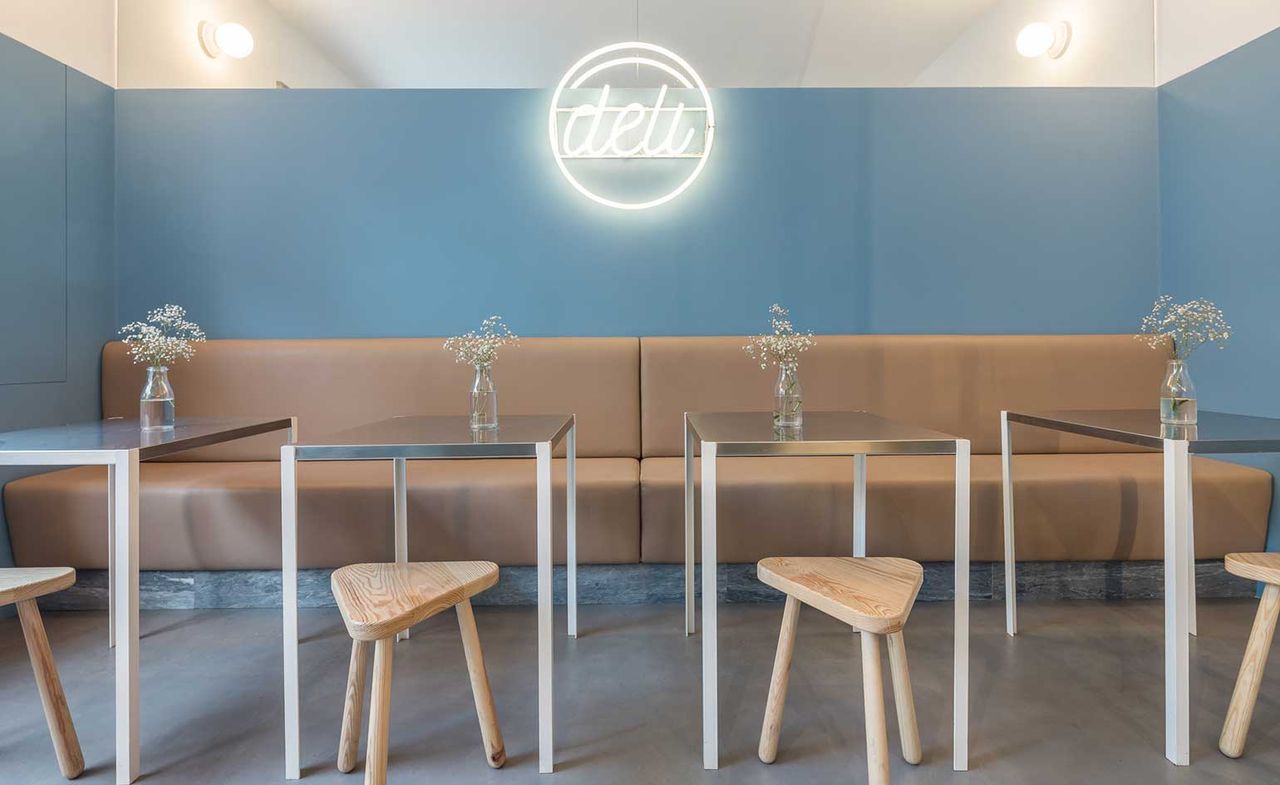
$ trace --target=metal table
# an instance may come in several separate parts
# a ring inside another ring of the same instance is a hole
[[[854,462],[853,556],[865,556],[866,504],[866,455],[955,455],[955,583],[953,768],[959,772],[968,768],[969,518],[970,440],[889,420],[866,412],[805,412],[803,429],[779,432],[774,429],[771,412],[739,412],[731,413],[685,413],[684,477],[685,501],[685,573],[686,633],[695,632],[693,580],[695,507],[694,502],[694,453],[700,447],[702,484],[702,513],[703,711],[703,768],[718,769],[718,679],[716,475],[718,457],[853,456]]]
[[[393,466],[395,557],[398,564],[408,561],[406,460],[535,458],[537,555],[539,772],[553,771],[553,697],[551,479],[553,449],[565,442],[567,478],[567,576],[568,634],[577,635],[575,417],[571,415],[511,415],[501,417],[496,431],[472,431],[467,416],[410,416],[393,418],[357,427],[331,436],[281,447],[285,730],[285,777],[300,779],[300,767],[297,600],[298,512],[297,461],[392,460]]]
[[[0,465],[53,466],[102,465],[108,466],[109,624],[111,645],[115,646],[116,714],[116,783],[123,785],[133,782],[139,774],[138,706],[139,592],[139,463],[185,451],[275,431],[289,430],[291,441],[297,425],[293,418],[179,417],[173,430],[143,432],[137,420],[114,419],[4,433],[0,434]]]
[[[1194,541],[1190,453],[1280,453],[1280,419],[1200,411],[1197,426],[1163,426],[1155,409],[1028,412],[1001,411],[1002,473],[1005,551],[1007,634],[1016,635],[1016,576],[1010,423],[1018,423],[1056,431],[1094,437],[1162,451],[1164,492],[1165,665],[1165,756],[1176,765],[1189,765],[1189,635],[1195,633]]]

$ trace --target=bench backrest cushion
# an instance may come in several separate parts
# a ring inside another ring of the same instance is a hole
[[[799,363],[806,411],[865,409],[896,419],[969,438],[974,453],[999,453],[999,413],[1003,408],[1028,410],[1155,407],[1167,355],[1128,335],[1009,336],[929,335],[820,336]],[[683,453],[682,416],[685,411],[772,410],[776,369],[762,370],[742,351],[747,339],[739,337],[641,337],[641,415],[643,456],[677,456]],[[1019,427],[1014,438],[1019,452],[1086,452],[1135,451],[1122,445]]]
[[[413,414],[467,414],[473,370],[457,364],[440,339],[363,339],[267,340],[213,340],[199,346],[195,358],[170,370],[179,415],[298,416],[301,439],[395,416]],[[504,348],[494,368],[501,414],[576,413],[578,426],[577,449],[581,457],[639,457],[638,339],[623,338],[524,338],[518,345]],[[113,342],[104,347],[102,367],[103,416],[135,417],[146,370],[132,364],[123,343]],[[278,460],[280,439],[263,437],[183,454],[185,460]]]

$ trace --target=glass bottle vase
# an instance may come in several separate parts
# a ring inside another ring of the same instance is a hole
[[[775,391],[773,421],[775,428],[799,428],[803,423],[802,392],[796,364],[788,363],[779,366],[779,374]]]
[[[1160,397],[1160,416],[1162,424],[1175,425],[1194,425],[1197,421],[1197,411],[1196,388],[1189,375],[1185,360],[1168,360],[1166,374],[1162,383]]]
[[[168,377],[168,368],[164,366],[152,366],[147,369],[146,381],[140,397],[140,422],[142,431],[151,431],[172,429],[175,424],[175,416],[174,393]]]
[[[496,429],[498,425],[498,417],[497,394],[493,378],[491,365],[477,365],[470,397],[470,425],[473,430],[489,430]]]

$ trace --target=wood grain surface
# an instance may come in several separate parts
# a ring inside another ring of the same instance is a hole
[[[32,599],[70,587],[75,583],[75,570],[68,567],[48,567],[44,568],[0,568],[0,605],[20,602],[28,599]]]
[[[923,567],[911,560],[889,557],[774,557],[759,561],[757,571],[760,581],[862,631],[883,635],[901,630],[907,619],[923,579]]]
[[[60,770],[67,779],[74,779],[84,771],[84,761],[81,749],[40,614],[34,600],[28,599],[16,603],[30,659]]]
[[[457,562],[387,563],[370,563],[350,565],[334,571],[331,577],[331,588],[350,635],[355,640],[378,641],[410,627],[494,585],[498,579],[498,565],[484,561],[461,561]]]
[[[363,695],[367,669],[368,653],[373,644],[367,641],[353,641],[351,653],[340,735],[337,768],[344,773],[352,771],[358,759],[359,738],[362,728]]]
[[[1280,587],[1269,583],[1264,590],[1237,677],[1232,696],[1219,741],[1219,748],[1224,755],[1233,758],[1239,758],[1243,753],[1248,731],[1257,701],[1259,690],[1280,613]]]
[[[1233,553],[1225,555],[1225,566],[1227,571],[1238,576],[1280,586],[1280,553]]]

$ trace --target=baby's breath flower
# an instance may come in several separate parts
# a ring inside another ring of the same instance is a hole
[[[1172,296],[1165,294],[1157,298],[1150,313],[1142,319],[1140,338],[1146,341],[1154,348],[1164,348],[1171,340],[1175,359],[1185,360],[1199,347],[1208,343],[1216,343],[1222,349],[1233,334],[1220,308],[1209,300],[1195,299],[1179,304],[1174,302]]]
[[[188,360],[196,353],[193,344],[206,341],[206,336],[202,329],[196,324],[187,320],[185,310],[178,305],[166,304],[160,308],[150,311],[145,322],[132,322],[121,328],[119,332],[128,346],[134,363],[152,366],[167,366],[179,360]]]
[[[445,349],[454,353],[458,363],[481,367],[490,366],[496,360],[498,349],[505,345],[518,343],[518,336],[511,332],[499,315],[494,315],[484,320],[480,332],[470,331],[462,335],[449,338],[444,345]]]
[[[747,354],[759,363],[761,369],[766,369],[771,365],[786,366],[797,364],[799,354],[816,344],[812,333],[800,333],[795,330],[789,318],[789,311],[778,304],[774,304],[769,309],[772,334],[754,336],[744,348]]]

